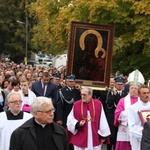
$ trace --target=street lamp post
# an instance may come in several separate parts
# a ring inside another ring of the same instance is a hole
[[[26,22],[18,21],[17,19],[17,23],[25,24],[26,34],[26,39],[25,52],[25,57],[24,60],[26,66],[27,64],[28,54],[27,56],[28,52],[28,17],[26,17]]]
[[[28,17],[26,17],[26,24],[25,22],[26,28],[26,46],[25,59],[25,65],[27,65],[27,60],[28,56],[27,58],[28,48]]]

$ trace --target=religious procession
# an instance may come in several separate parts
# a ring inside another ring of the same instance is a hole
[[[0,150],[150,150],[150,72],[149,68],[150,64],[150,0],[44,0],[0,0]]]
[[[105,90],[94,89],[88,86],[84,87],[77,83],[75,75],[71,74],[66,75],[62,67],[62,70],[58,70],[52,66],[47,68],[43,67],[36,68],[22,64],[17,64],[11,61],[8,66],[6,63],[1,63],[0,68],[0,115],[0,149],[3,150],[44,150],[42,149],[64,150],[118,150],[122,149],[127,150],[148,150],[149,146],[149,135],[150,125],[149,121],[150,101],[150,92],[149,86],[145,84],[145,78],[139,70],[135,70],[130,73],[128,77],[125,76],[111,77],[109,85]]]

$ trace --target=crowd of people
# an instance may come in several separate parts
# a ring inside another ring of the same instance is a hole
[[[103,143],[107,145],[107,150],[150,150],[149,138],[150,126],[148,122],[143,125],[139,111],[144,111],[148,113],[150,109],[150,92],[148,86],[144,85],[145,81],[143,76],[140,71],[136,70],[129,74],[128,78],[120,76],[115,78],[110,78],[110,84],[108,88],[102,91],[98,90],[93,90],[89,87],[83,87],[76,83],[75,76],[72,74],[66,75],[64,68],[58,70],[52,66],[48,67],[49,68],[39,66],[38,68],[31,66],[27,66],[23,64],[17,64],[13,62],[8,63],[0,63],[0,149],[5,150],[25,150],[29,149],[42,150],[50,149],[57,150],[100,150]]]

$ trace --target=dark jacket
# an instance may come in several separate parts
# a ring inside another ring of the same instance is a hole
[[[114,113],[117,105],[120,99],[126,96],[127,94],[127,92],[123,90],[122,93],[122,95],[119,95],[118,93],[115,95],[110,93],[112,92],[110,91],[109,90],[106,96],[106,116],[110,129],[111,132],[110,139],[111,137],[110,142],[111,143],[114,144],[116,143],[117,133],[118,127],[114,126]],[[113,141],[113,143],[112,143],[111,139],[115,139]]]
[[[150,135],[149,137],[150,133],[150,121],[148,121],[144,124],[144,128],[141,142],[141,150],[150,150]]]
[[[45,97],[52,98],[53,104],[55,107],[57,93],[57,89],[55,84],[51,82],[50,81],[47,85],[47,91],[46,89]],[[37,96],[44,96],[43,94],[44,94],[42,89],[42,85],[41,80],[39,81],[37,81],[33,83],[31,89],[35,94]]]
[[[60,120],[63,121],[63,126],[66,128],[67,117],[69,114],[75,101],[79,100],[81,99],[80,92],[79,90],[75,89],[74,89],[71,91],[67,86],[63,88],[58,91],[57,99],[56,104],[56,121]]]
[[[26,122],[21,126],[15,130],[12,134],[10,142],[10,146],[9,150],[37,150],[37,143],[35,129],[34,122],[34,118],[32,118]],[[59,125],[54,122],[52,124],[54,129],[54,133],[53,133],[52,137],[58,149],[59,150],[68,150],[68,140],[65,129]]]

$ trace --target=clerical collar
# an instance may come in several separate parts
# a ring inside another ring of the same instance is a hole
[[[14,115],[9,109],[7,112],[6,110],[6,115],[8,120],[16,120],[23,119],[23,112],[21,111],[16,115]]]
[[[24,94],[25,97],[28,97],[28,94]]]
[[[22,91],[22,93],[24,97],[28,97],[29,94],[28,94],[28,90],[26,92],[25,91],[24,92]],[[25,92],[25,93],[24,92]]]
[[[40,125],[44,128],[47,124],[43,124],[39,123],[35,118],[35,122],[39,125]]]

